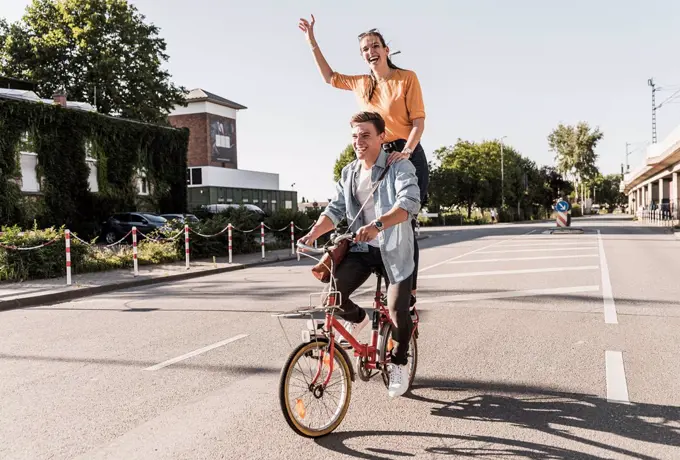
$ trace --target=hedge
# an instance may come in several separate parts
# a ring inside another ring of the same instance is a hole
[[[65,227],[40,229],[36,224],[32,229],[23,230],[18,226],[2,227],[0,237],[0,281],[20,281],[65,276],[65,246],[64,237]],[[260,220],[257,215],[242,208],[236,208],[207,218],[196,224],[191,225],[192,230],[203,235],[213,235],[221,231],[230,223],[234,226],[232,245],[233,255],[260,251]],[[132,246],[124,245],[108,248],[97,244],[97,238],[85,243],[79,241],[77,232],[73,232],[71,247],[72,274],[78,274],[116,269],[132,269]],[[265,218],[265,224],[275,230],[286,229],[274,233],[275,238],[271,239],[272,231],[266,230],[269,237],[267,249],[290,248],[290,221],[296,225],[295,236],[296,240],[305,234],[318,216],[318,212],[305,213],[282,209]],[[140,265],[166,263],[184,260],[185,249],[183,235],[173,241],[153,240],[160,235],[152,233],[150,239],[138,241],[138,259]],[[228,255],[228,234],[226,231],[212,238],[203,238],[192,231],[190,238],[192,260]],[[37,250],[23,251],[3,248],[1,246],[23,248],[39,246],[46,243],[52,243]],[[176,224],[170,233],[174,235],[183,229],[183,225]],[[249,234],[239,230],[253,230]]]
[[[100,222],[113,213],[133,210],[144,203],[138,203],[135,179],[138,171],[143,172],[148,181],[151,192],[146,205],[161,212],[181,213],[187,210],[186,172],[189,130],[146,124],[90,112],[64,108],[60,105],[0,99],[0,221],[0,225],[29,224],[34,218],[42,228],[65,226],[86,235],[94,235]],[[21,178],[19,158],[21,150],[35,152],[38,157],[37,175],[42,194],[41,198],[22,198],[19,182]],[[97,161],[99,193],[89,191],[89,170],[86,159],[87,150]],[[28,134],[28,140],[21,140],[24,134]]]

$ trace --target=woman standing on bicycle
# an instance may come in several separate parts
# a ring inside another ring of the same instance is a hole
[[[314,55],[317,66],[325,82],[338,89],[354,91],[362,110],[380,113],[386,124],[386,134],[384,150],[391,154],[387,164],[409,158],[415,167],[420,190],[421,208],[426,205],[429,180],[429,171],[426,157],[420,141],[424,128],[425,112],[420,83],[414,71],[402,69],[393,64],[389,57],[389,50],[382,35],[375,28],[359,35],[360,53],[370,69],[369,75],[346,75],[335,72],[329,65],[323,55],[314,36],[315,17],[311,15],[311,22],[300,18],[299,28],[305,33]],[[411,305],[415,304],[419,251],[417,243],[414,238],[415,249],[414,258],[416,266],[413,278]],[[412,227],[415,232],[416,220],[412,219]]]

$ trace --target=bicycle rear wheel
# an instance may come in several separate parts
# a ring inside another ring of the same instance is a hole
[[[301,436],[315,438],[327,435],[337,428],[344,418],[348,409],[351,397],[352,374],[346,354],[336,348],[334,352],[333,372],[327,386],[323,389],[322,385],[330,369],[329,344],[327,340],[317,340],[299,345],[290,355],[281,372],[279,387],[279,398],[284,417],[291,428]],[[321,374],[315,384],[311,383],[318,369],[319,360],[323,360]]]
[[[379,337],[379,353],[380,362],[385,363],[392,348],[392,323],[384,323],[381,329]],[[418,360],[417,331],[413,331],[410,338],[408,351],[407,355],[408,361],[409,389],[411,387],[416,373]],[[386,387],[389,387],[389,376],[387,370],[383,368],[382,375],[383,381]]]

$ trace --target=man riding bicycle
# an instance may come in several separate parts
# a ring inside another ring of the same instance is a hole
[[[357,159],[343,168],[341,178],[336,185],[337,196],[330,203],[308,234],[299,239],[301,243],[311,245],[316,239],[332,230],[345,218],[352,223],[349,231],[356,232],[355,242],[345,257],[336,268],[337,288],[342,301],[339,316],[348,321],[347,330],[355,337],[370,322],[367,313],[348,297],[369,278],[373,270],[382,270],[388,283],[387,297],[391,320],[397,326],[392,329],[395,345],[391,353],[389,392],[390,397],[400,396],[408,390],[407,352],[413,322],[409,313],[414,265],[414,234],[410,221],[420,210],[420,192],[414,165],[409,161],[398,161],[389,166],[380,184],[375,187],[387,167],[388,154],[382,148],[385,136],[385,121],[377,112],[360,112],[351,118],[353,145]]]

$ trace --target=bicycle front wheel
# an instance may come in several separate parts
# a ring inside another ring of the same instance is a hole
[[[284,417],[291,428],[301,436],[315,438],[327,435],[337,428],[345,416],[349,406],[351,395],[351,371],[345,354],[336,348],[333,358],[333,371],[328,385],[324,387],[323,383],[330,370],[329,345],[328,341],[312,341],[298,346],[289,357],[281,372],[279,387],[279,398]],[[319,377],[312,383],[319,368],[321,362],[321,371]]]

